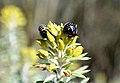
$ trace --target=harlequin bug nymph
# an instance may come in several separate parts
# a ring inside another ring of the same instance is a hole
[[[64,27],[63,32],[66,34],[68,34],[68,37],[73,37],[77,35],[78,30],[76,25],[72,23],[66,23]]]
[[[43,25],[40,25],[38,29],[42,37],[45,38],[47,37],[47,33],[46,26],[42,24]]]

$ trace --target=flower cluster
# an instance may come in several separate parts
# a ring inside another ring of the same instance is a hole
[[[58,25],[49,21],[49,23],[47,25],[43,24],[40,25],[38,29],[40,34],[41,38],[36,40],[39,45],[40,45],[40,50],[39,48],[37,56],[42,60],[44,60],[44,63],[41,62],[41,63],[35,65],[35,67],[39,68],[41,70],[46,70],[51,73],[51,75],[47,77],[44,81],[44,83],[47,82],[51,81],[56,83],[62,82],[66,82],[72,81],[70,80],[76,77],[84,78],[86,82],[87,81],[90,79],[86,77],[82,74],[89,72],[91,70],[85,70],[89,67],[88,66],[84,66],[79,68],[76,70],[71,70],[70,68],[74,63],[74,62],[82,60],[89,60],[90,58],[85,56],[88,53],[83,53],[84,48],[83,47],[80,43],[76,43],[76,41],[78,37],[77,32],[78,32],[77,25],[73,24],[74,23],[70,23],[62,24]]]
[[[12,24],[13,24],[17,26],[25,26],[27,22],[27,21],[24,14],[20,8],[14,5],[7,5],[9,6],[5,6],[1,11],[1,15],[0,19],[2,19],[0,21],[7,27],[8,27]]]

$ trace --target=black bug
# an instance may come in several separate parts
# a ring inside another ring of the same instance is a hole
[[[68,34],[68,37],[73,37],[77,35],[78,30],[75,24],[71,23],[66,23],[64,27],[63,32],[66,34]]]
[[[42,25],[44,24],[40,25],[38,29],[42,37],[45,38],[47,37],[47,30],[46,25]]]

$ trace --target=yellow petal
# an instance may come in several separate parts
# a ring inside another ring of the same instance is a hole
[[[48,57],[49,55],[48,51],[42,50],[44,49],[39,49],[38,52],[41,56],[42,57]]]
[[[46,48],[47,47],[46,40],[38,39],[35,41],[41,46]]]
[[[55,36],[57,36],[58,32],[53,26],[49,26],[48,24],[49,31]]]
[[[55,27],[51,21],[49,21],[48,25],[47,25],[50,32],[55,36],[57,36],[58,32],[55,28]]]
[[[62,30],[61,29],[61,27],[56,25],[54,22],[54,28],[58,31]]]
[[[72,48],[68,48],[66,51],[66,52],[68,55],[72,55],[73,51],[73,49]]]
[[[49,20],[48,25],[53,26],[53,23],[50,21]]]
[[[58,67],[56,65],[52,63],[52,65],[51,63],[48,67],[47,65],[47,70],[51,72],[53,72],[53,70],[54,70]]]
[[[65,45],[64,44],[63,40],[59,39],[58,41],[59,45],[58,43],[58,48],[59,50],[63,50]]]
[[[36,41],[39,45],[43,45],[42,44],[40,40],[36,40]]]
[[[62,22],[60,26],[62,28],[64,28],[64,26]]]
[[[49,32],[48,30],[47,32],[47,36],[50,42],[54,42],[55,40],[54,36],[52,36]]]
[[[75,48],[74,51],[73,56],[76,57],[82,54],[84,48],[81,46],[79,46]]]
[[[76,43],[76,41],[78,37],[79,36],[76,36],[72,39],[74,40],[70,43],[72,44]]]

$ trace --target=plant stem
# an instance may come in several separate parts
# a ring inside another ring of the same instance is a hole
[[[19,69],[20,65],[20,61],[19,50],[19,46],[17,41],[16,32],[16,25],[15,24],[17,23],[11,23],[9,26],[9,34],[8,32],[9,36],[9,41],[10,45],[8,51],[9,49],[10,61],[10,77],[9,82],[12,83],[19,83],[20,81]]]

